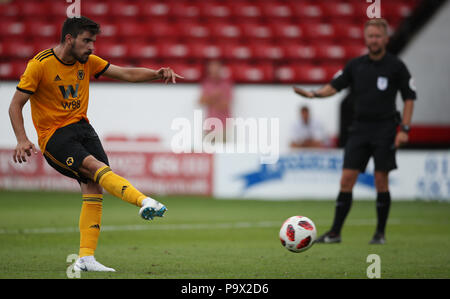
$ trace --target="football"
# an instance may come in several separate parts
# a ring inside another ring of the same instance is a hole
[[[316,239],[317,234],[315,225],[312,220],[306,217],[302,216],[292,216],[285,221],[281,227],[279,235],[281,243],[284,247],[290,251],[295,253],[302,252],[308,249],[312,246]]]

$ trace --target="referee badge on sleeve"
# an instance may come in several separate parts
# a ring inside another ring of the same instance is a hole
[[[383,91],[387,89],[388,85],[388,78],[386,77],[379,76],[377,81],[377,85],[378,89]]]

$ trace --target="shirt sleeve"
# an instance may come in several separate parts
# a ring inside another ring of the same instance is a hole
[[[94,76],[97,79],[107,70],[110,65],[111,64],[107,61],[95,55],[90,55],[88,60],[90,72],[90,76]]]
[[[408,100],[406,99],[414,100],[417,98],[416,91],[415,83],[414,80],[405,64],[402,62],[401,64],[399,77],[400,75],[399,86],[400,91],[403,101]]]
[[[351,69],[352,61],[350,61],[344,68],[344,69],[338,72],[330,83],[332,87],[339,91],[343,89],[348,87],[351,83],[352,81]]]
[[[20,78],[20,81],[16,88],[20,91],[26,93],[30,94],[30,95],[35,93],[38,87],[42,77],[42,65],[37,60],[33,59],[28,62],[28,63],[24,73]]]

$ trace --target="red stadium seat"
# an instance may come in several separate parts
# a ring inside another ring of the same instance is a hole
[[[284,58],[285,57],[284,52],[284,48],[280,46],[271,44],[261,43],[257,43],[251,45],[253,57],[261,59],[275,60],[279,60]]]
[[[304,33],[304,36],[310,39],[331,39],[335,38],[335,31],[333,25],[328,23],[304,23],[301,25]]]
[[[292,10],[294,17],[301,19],[299,20],[306,19],[316,19],[321,18],[324,14],[320,5],[313,3],[307,3],[299,1],[292,1],[291,4]]]
[[[363,25],[357,25],[349,23],[338,23],[334,25],[336,32],[336,33],[339,38],[351,39],[352,40],[362,40],[364,37]]]
[[[281,40],[286,40],[293,39],[298,40],[303,36],[303,32],[301,28],[298,24],[288,23],[281,23],[277,22],[270,25],[271,26],[274,37]]]
[[[128,57],[132,58],[143,59],[150,59],[159,57],[159,48],[158,46],[146,43],[130,43],[128,47]]]
[[[223,45],[223,57],[227,59],[231,59],[246,60],[251,59],[253,56],[252,49],[250,46],[243,44],[228,43]]]
[[[111,4],[110,10],[111,16],[115,17],[124,18],[135,18],[139,16],[140,12],[140,6],[135,2],[117,2],[115,1],[111,3]]]
[[[126,44],[117,44],[109,42],[100,42],[96,44],[96,49],[95,51],[98,55],[107,59],[110,58],[126,58],[127,56],[128,49]]]
[[[191,53],[193,58],[202,59],[217,59],[223,57],[224,55],[222,47],[216,44],[206,43],[192,43],[191,48],[192,52]]]
[[[17,60],[19,61],[13,60],[15,61],[7,62],[0,62],[0,79],[7,80],[18,79],[24,72],[26,68],[27,62],[28,61],[21,60]]]
[[[238,63],[230,65],[231,68],[233,81],[247,83],[254,83],[271,82],[274,78],[274,74],[273,65],[270,63],[261,64],[253,65],[242,63]]]
[[[198,5],[182,1],[184,2],[176,2],[170,3],[170,8],[171,16],[181,19],[191,19],[200,17],[200,9]]]
[[[146,29],[147,27],[147,37],[150,38],[161,38],[165,39],[174,38],[178,37],[178,32],[176,26],[168,22],[152,22],[148,24],[147,23]]]
[[[268,18],[283,18],[285,19],[290,18],[293,16],[293,12],[291,6],[287,4],[278,2],[279,1],[261,1],[260,3],[264,16]]]
[[[121,39],[128,38],[132,39],[139,38],[146,39],[148,34],[148,29],[149,25],[147,23],[141,22],[126,22],[117,26],[118,30],[118,37]]]
[[[241,29],[242,29],[243,37],[249,39],[254,39],[267,40],[272,38],[273,36],[272,30],[270,26],[260,24],[252,23],[245,23],[240,25]]]
[[[68,3],[64,1],[52,1],[51,4],[48,5],[48,10],[46,14],[47,16],[54,17],[62,17],[66,18],[67,16]]]
[[[164,1],[160,1],[156,2],[152,1],[142,1],[144,2],[139,2],[139,7],[140,15],[146,18],[150,18],[150,20],[158,20],[165,19],[170,16],[172,12],[170,7],[169,4]]]
[[[178,64],[176,63],[171,65],[171,68],[178,74],[184,77],[183,82],[196,82],[200,81],[203,75],[202,74],[203,67],[199,64],[183,64],[185,63]]]
[[[26,23],[26,35],[33,37],[54,38],[59,40],[60,28],[56,24],[52,23],[37,21],[31,21]]]
[[[233,16],[237,18],[244,18],[248,20],[259,18],[263,16],[262,10],[260,6],[253,2],[246,2],[238,1],[234,2],[234,0],[231,4],[232,17]]]
[[[1,20],[5,21],[8,20],[12,21],[15,17],[16,18],[21,16],[21,8],[19,3],[15,2],[10,2],[12,3],[4,4],[0,4],[0,14]]]
[[[318,60],[319,59],[323,61],[324,60],[343,60],[347,57],[346,52],[346,48],[343,46],[336,44],[316,44],[315,47]]]
[[[231,17],[232,13],[231,7],[224,2],[217,2],[201,1],[197,4],[199,5],[200,13],[201,16],[206,18],[210,18],[225,19]]]
[[[355,13],[355,7],[350,3],[334,1],[329,1],[331,2],[325,2],[321,3],[321,8],[324,14],[324,16],[334,18],[351,18]]]
[[[334,75],[336,75],[338,71],[342,69],[342,65],[336,64],[328,64],[317,66],[306,64],[295,64],[293,65],[283,65],[278,67],[275,71],[275,79],[282,83],[325,83],[331,81]]]
[[[106,2],[100,2],[84,1],[86,2],[82,2],[81,9],[81,14],[87,16],[87,15],[91,16],[95,20],[96,17],[106,17],[110,16],[111,12],[111,7],[110,3]]]
[[[242,36],[242,31],[239,26],[233,24],[223,23],[213,23],[212,25],[211,23],[211,28],[213,36],[218,39],[234,39],[241,38]]]
[[[103,42],[114,41],[118,38],[119,34],[119,25],[115,23],[105,22],[107,23],[101,23],[101,33],[97,38],[97,40]]]
[[[366,12],[370,4],[363,0],[260,0],[207,1],[175,0],[114,0],[83,0],[81,6],[81,14],[87,16],[101,25],[101,31],[96,44],[98,55],[128,64],[149,63],[153,68],[175,64],[190,74],[190,82],[196,82],[197,67],[209,59],[226,59],[226,68],[230,76],[238,70],[244,71],[247,75],[237,74],[238,82],[299,82],[319,83],[324,71],[328,79],[331,72],[350,59],[367,53],[363,38],[364,23],[368,18]],[[60,41],[60,31],[70,4],[66,1],[42,0],[13,0],[0,6],[0,62],[12,58],[12,63],[3,66],[3,71],[11,80],[19,67],[19,60],[25,62],[38,52],[55,46]],[[382,16],[388,20],[392,31],[409,15],[419,0],[383,1]],[[273,65],[278,66],[275,80]],[[299,67],[307,62],[307,67]],[[262,81],[255,80],[260,76]]]
[[[25,23],[21,22],[13,21],[2,21],[4,20],[0,21],[0,36],[17,37],[23,37],[26,31],[26,27]]]
[[[295,81],[299,83],[313,84],[324,83],[328,81],[329,77],[327,71],[324,67],[305,64],[294,65],[295,73]]]
[[[164,43],[159,45],[159,52],[160,57],[165,58],[185,58],[183,59],[190,57],[190,54],[191,50],[189,46],[189,45],[181,43]]]
[[[2,43],[1,47],[2,51],[1,50],[0,54],[3,57],[14,58],[21,58],[27,60],[31,59],[36,53],[34,45],[28,42],[24,41],[23,41],[11,40],[13,41],[9,41]]]
[[[316,50],[314,46],[303,44],[293,43],[291,44],[287,44],[282,46],[284,49],[284,53],[285,57],[291,59],[296,60],[300,59],[301,60],[311,60],[316,58]]]
[[[395,2],[389,2],[383,3],[382,12],[382,17],[392,18],[397,19],[402,19],[407,17],[411,15],[413,10],[413,6],[407,3],[397,1]]]
[[[211,29],[207,26],[199,23],[189,22],[181,22],[176,25],[178,31],[180,35],[180,37],[185,38],[190,40],[193,39],[206,39],[211,37]]]
[[[346,51],[346,57],[347,59],[351,59],[362,55],[366,55],[368,52],[368,51],[367,47],[363,44],[362,43],[360,44],[353,44],[345,45]]]
[[[291,65],[282,65],[284,66],[280,66],[275,69],[275,80],[276,80],[283,83],[295,83],[297,80],[296,68]]]

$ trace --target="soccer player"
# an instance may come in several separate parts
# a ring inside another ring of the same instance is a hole
[[[23,163],[32,152],[37,153],[35,145],[28,139],[24,128],[22,108],[30,98],[32,119],[38,135],[39,146],[47,162],[61,174],[77,180],[80,184],[83,201],[79,220],[80,238],[79,258],[74,265],[75,270],[90,271],[115,271],[114,269],[106,267],[95,260],[94,255],[99,236],[102,208],[103,189],[127,202],[140,207],[139,215],[149,221],[156,216],[162,217],[167,209],[164,205],[140,192],[125,179],[113,172],[109,165],[108,158],[96,133],[90,124],[87,115],[89,96],[89,83],[91,75],[97,78],[102,75],[118,80],[130,82],[143,82],[157,80],[176,83],[176,78],[183,78],[167,67],[156,70],[144,68],[127,68],[113,65],[93,54],[96,37],[100,30],[100,25],[85,17],[66,19],[63,25],[60,44],[53,48],[42,51],[29,61],[25,71],[20,80],[10,105],[9,114],[17,142],[13,158],[14,162]]]
[[[364,32],[365,42],[370,53],[351,60],[340,73],[330,83],[315,91],[306,91],[300,88],[294,87],[295,92],[307,98],[322,98],[331,96],[343,89],[350,86],[352,95],[354,99],[354,119],[349,131],[349,138],[345,146],[344,155],[344,162],[340,185],[340,192],[337,199],[333,224],[330,230],[318,238],[317,243],[341,243],[341,230],[352,203],[352,191],[360,172],[364,172],[370,157],[374,158],[375,169],[374,173],[377,196],[376,202],[377,222],[376,232],[369,244],[385,244],[385,229],[388,217],[391,201],[388,176],[390,171],[397,168],[395,154],[398,147],[407,142],[416,95],[414,82],[405,64],[399,59],[386,51],[386,46],[388,42],[388,23],[383,19],[373,19],[366,22]],[[396,91],[400,91],[404,104],[402,119],[396,108]],[[400,129],[397,134],[397,128],[400,123]]]

